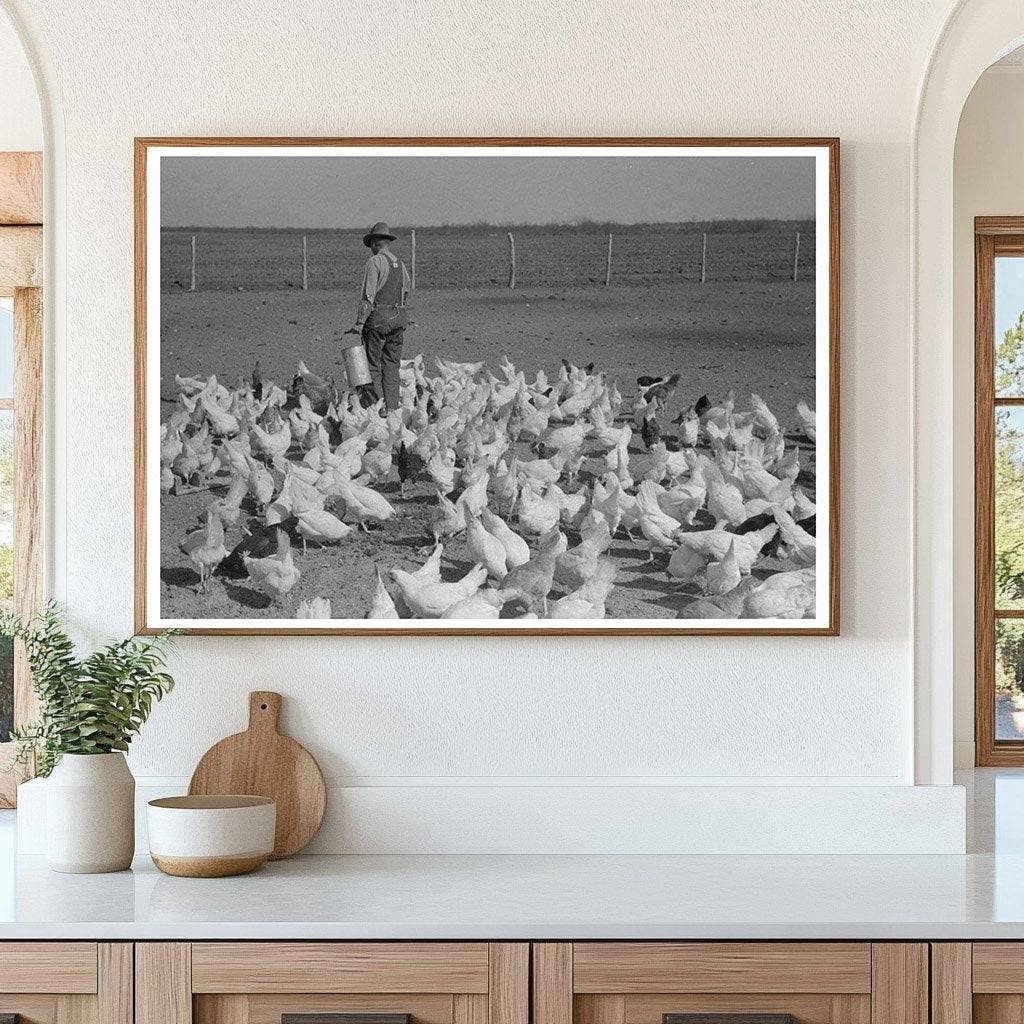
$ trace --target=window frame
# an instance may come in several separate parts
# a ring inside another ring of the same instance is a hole
[[[1024,408],[1024,397],[997,398],[995,383],[995,259],[1002,256],[1024,257],[1024,217],[1001,216],[975,218],[975,764],[979,767],[1024,767],[1024,740],[998,740],[995,733],[996,681],[996,631],[998,619],[1024,622],[1024,609],[996,609],[995,604],[995,421],[997,408]]]

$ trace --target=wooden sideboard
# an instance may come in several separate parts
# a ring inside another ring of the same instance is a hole
[[[719,1024],[782,1024],[788,1014],[796,1024],[1020,1024],[1024,1019],[1024,942],[431,942],[44,942],[0,942],[0,1021],[15,1015],[22,1024],[699,1024],[700,1016],[720,1015]]]

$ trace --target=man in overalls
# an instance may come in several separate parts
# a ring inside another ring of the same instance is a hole
[[[404,263],[390,251],[389,245],[396,237],[384,222],[378,222],[363,238],[364,245],[371,249],[372,255],[366,262],[356,323],[351,331],[361,334],[377,396],[383,396],[388,411],[399,408],[399,375],[405,329],[407,325],[405,301],[410,289],[410,278]]]

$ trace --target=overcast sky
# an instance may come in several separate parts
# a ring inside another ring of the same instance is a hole
[[[350,156],[332,157],[208,157],[164,157],[161,162],[161,222],[163,226],[296,227],[365,228],[376,221],[411,227],[475,223],[569,223],[579,219],[624,223],[759,218],[808,220],[814,216],[814,157],[745,156],[729,157],[440,157]]]

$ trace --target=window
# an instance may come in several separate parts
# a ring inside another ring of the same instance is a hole
[[[41,472],[42,292],[37,287],[15,287],[13,301],[0,295],[0,604],[15,608],[21,615],[31,615],[40,605],[42,586],[41,537]],[[24,777],[26,769],[11,770],[14,748],[7,742],[11,726],[32,720],[35,708],[28,671],[21,651],[0,639],[0,807],[13,805],[17,782]]]
[[[13,300],[0,296],[0,603],[25,615],[38,608],[41,594],[40,476],[42,339],[41,290],[33,287],[16,287]],[[11,727],[34,717],[34,700],[24,656],[10,642],[0,638],[0,807],[14,804],[17,783],[25,774],[25,769],[12,770],[13,747],[8,741]]]
[[[13,570],[14,521],[14,401],[13,397],[14,365],[14,335],[13,300],[0,299],[0,607],[12,608],[14,595]],[[0,638],[0,743],[7,743],[14,721],[14,655],[12,642],[6,638]]]
[[[976,417],[975,426],[976,578],[975,612],[976,694],[976,761],[978,765],[1024,765],[1024,218],[978,218],[976,222]]]
[[[43,257],[42,201],[42,154],[26,152],[0,152],[0,606],[12,607],[25,618],[37,612],[42,597],[41,477],[42,407],[42,279]],[[11,727],[33,721],[37,712],[24,651],[0,638],[0,807],[14,805],[17,783],[33,771],[30,765],[12,767],[14,748],[9,741]]]

